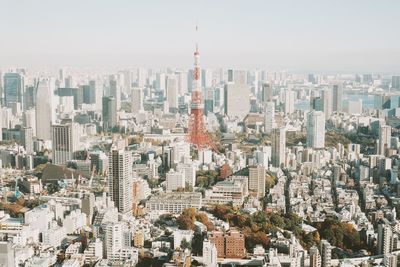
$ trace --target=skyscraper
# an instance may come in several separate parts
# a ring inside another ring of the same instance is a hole
[[[225,85],[225,95],[224,93],[225,101],[224,100],[225,108],[225,114],[232,118],[236,117],[240,120],[243,120],[250,110],[250,99],[248,86],[244,84],[229,83]]]
[[[215,88],[207,88],[205,91],[204,106],[204,110],[206,116],[209,112],[213,112],[214,111],[215,95]]]
[[[390,148],[391,134],[391,126],[386,125],[382,125],[379,129],[379,140],[378,147],[377,151],[379,155],[385,155],[385,153],[386,149]]]
[[[281,167],[285,165],[285,160],[286,140],[286,129],[282,127],[280,128],[276,128],[272,130],[272,151],[271,156],[272,166],[275,167]]]
[[[113,128],[117,126],[117,112],[116,101],[114,97],[103,97],[102,106],[103,126],[103,130],[105,131],[109,131]]]
[[[142,88],[143,87],[147,84],[147,75],[148,77],[146,69],[142,68],[138,68],[137,71],[137,86]]]
[[[294,110],[295,95],[294,92],[290,89],[286,89],[284,92],[284,111],[285,115],[293,114]]]
[[[178,95],[183,95],[187,93],[188,91],[188,76],[186,72],[182,71],[176,71],[175,73],[177,81],[178,93]]]
[[[325,146],[325,117],[323,112],[319,111],[310,111],[307,115],[307,147],[319,149],[320,148],[324,148]]]
[[[272,86],[268,83],[263,83],[262,86],[262,102],[265,103],[269,102],[273,100],[273,93]]]
[[[72,97],[73,99],[73,109],[77,110],[81,108],[82,107],[83,99],[84,99],[83,94],[83,88],[82,86],[78,88],[68,88],[70,87],[64,88],[58,88],[57,91],[57,95],[60,97]]]
[[[32,154],[33,152],[33,132],[32,128],[28,127],[23,127],[21,130],[21,137],[20,135],[21,143],[25,149],[27,154]]]
[[[391,87],[394,89],[400,89],[400,76],[396,75],[398,76],[392,76],[392,82]]]
[[[110,196],[113,201],[119,212],[123,213],[127,213],[131,211],[133,207],[133,189],[132,185],[133,181],[132,164],[132,156],[131,152],[127,151],[119,150],[113,148],[109,155],[109,172],[108,176],[109,192]]]
[[[342,111],[343,93],[343,88],[341,84],[334,84],[332,88],[332,110],[334,112],[340,112]]]
[[[109,85],[109,96],[115,97],[114,98],[116,102],[116,110],[119,111],[121,107],[121,89],[117,79],[115,76],[111,76],[110,78]]]
[[[275,122],[275,106],[274,102],[267,102],[266,104],[264,118],[264,123],[265,133],[271,133],[273,128],[274,128]]]
[[[90,91],[90,102],[96,106],[96,109],[101,109],[103,93],[103,89],[99,86],[97,81],[93,80],[91,80],[89,81]]]
[[[249,168],[249,190],[251,190],[257,193],[257,198],[263,198],[265,195],[265,185],[266,187],[265,180],[265,169],[263,166],[259,165],[257,166],[253,166]]]
[[[143,105],[143,92],[141,88],[135,88],[131,90],[131,112],[135,114],[139,112],[144,110]]]
[[[175,75],[168,75],[166,81],[166,97],[169,107],[169,109],[176,110],[174,109],[178,109],[178,89],[177,80]]]
[[[326,118],[329,118],[332,113],[332,91],[326,88],[327,89],[322,90],[321,93],[321,97],[323,109],[322,111],[323,111]]]
[[[17,102],[23,104],[24,86],[24,78],[18,73],[5,73],[4,76],[4,85],[3,83],[4,89],[4,96],[5,104],[8,108],[10,105],[10,103]]]
[[[36,101],[37,87],[37,83],[34,83],[36,84],[32,86],[28,86],[25,90],[23,98],[23,106],[24,110],[28,109],[33,108],[36,106]]]
[[[318,96],[320,97],[311,97],[310,106],[311,104],[311,110],[322,111],[323,113],[324,108],[323,101],[322,97]]]
[[[32,132],[33,136],[36,136],[36,122],[35,109],[28,109],[23,112],[22,121],[22,123],[23,127],[30,128],[32,128]]]
[[[91,225],[92,220],[94,213],[95,199],[95,195],[92,193],[87,193],[89,194],[85,194],[83,199],[82,200],[82,213],[85,213],[87,218],[87,224],[90,225]]]
[[[247,85],[247,71],[245,70],[228,70],[228,82],[232,82],[239,85],[239,84],[243,85]],[[233,76],[229,75],[229,72],[233,73]],[[230,77],[234,79],[233,80],[231,79],[230,78]]]
[[[124,85],[123,88],[124,88],[123,92],[125,93],[129,93],[132,86],[132,74],[130,70],[125,70],[122,72],[123,76],[123,81]]]
[[[55,120],[55,112],[53,104],[53,94],[55,85],[54,80],[50,79],[43,79],[39,81],[36,98],[36,135],[38,139],[51,140],[51,125]]]
[[[53,164],[64,165],[69,161],[73,159],[73,153],[78,150],[79,138],[79,134],[77,129],[79,125],[71,123],[52,125],[52,146]]]
[[[158,89],[158,91],[165,91],[166,83],[166,77],[165,73],[158,73],[156,76],[156,89]],[[191,84],[188,80],[188,87]],[[190,75],[188,73],[188,79]],[[191,89],[191,88],[192,87],[188,88]]]
[[[201,86],[204,88],[208,88],[212,86],[213,78],[213,74],[212,70],[208,69],[203,69],[201,72]]]

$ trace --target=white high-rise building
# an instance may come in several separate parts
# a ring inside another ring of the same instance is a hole
[[[55,114],[53,97],[53,93],[55,88],[55,84],[53,79],[43,79],[39,81],[36,98],[36,135],[38,139],[51,140],[51,126],[55,121]]]
[[[66,123],[68,124],[52,125],[52,148],[53,162],[54,164],[63,165],[69,161],[73,159],[73,153],[78,150],[79,142],[79,134],[78,129],[79,125],[75,123]]]
[[[332,90],[331,90],[327,88],[321,91],[321,99],[323,107],[323,111],[326,118],[329,118],[332,113],[333,108],[332,103],[333,105],[332,96]]]
[[[115,98],[116,103],[116,107],[117,111],[119,111],[121,107],[121,87],[118,79],[115,74],[110,76],[109,87],[109,92],[108,96],[111,96]]]
[[[123,213],[127,213],[131,211],[133,207],[133,185],[132,156],[131,152],[122,150],[112,149],[109,155],[109,170],[108,177],[109,189],[109,193],[111,198],[114,202],[119,212]]]
[[[143,88],[147,83],[147,78],[148,74],[146,69],[142,68],[138,68],[137,73],[137,83],[139,87]]]
[[[293,114],[294,110],[295,95],[294,92],[290,89],[286,89],[284,92],[284,111],[285,115]]]
[[[101,110],[102,108],[102,97],[104,96],[103,92],[103,88],[101,82],[96,80],[91,80],[90,82],[89,80],[89,85],[91,93],[91,99],[93,103],[94,103],[97,110]]]
[[[176,190],[180,189],[185,188],[185,177],[183,172],[177,171],[177,172],[171,169],[166,175],[166,192],[176,191]]]
[[[138,250],[132,247],[131,248],[132,234],[124,223],[120,222],[115,222],[107,224],[106,229],[106,236],[105,240],[106,256],[108,260],[113,261],[125,261],[129,260],[136,263],[138,259]]]
[[[266,104],[264,117],[264,121],[265,133],[271,133],[273,128],[275,128],[275,106],[274,102],[267,102]]]
[[[188,76],[187,72],[181,71],[176,71],[175,73],[177,81],[178,93],[179,96],[186,94],[188,91]]]
[[[271,156],[272,166],[275,167],[281,167],[285,165],[285,160],[286,140],[286,129],[282,127],[281,128],[277,128],[273,129],[272,134],[272,151]]]
[[[105,239],[106,244],[106,248],[107,258],[110,258],[116,253],[123,247],[123,224],[119,223],[111,223],[107,225],[106,230],[106,241]]]
[[[132,85],[132,74],[130,70],[124,70],[123,73],[124,88],[123,92],[127,94],[130,92]]]
[[[224,94],[225,114],[232,118],[236,117],[240,120],[243,120],[250,110],[250,93],[247,85],[243,84],[231,83],[225,84]]]
[[[391,126],[386,125],[382,125],[379,130],[379,137],[378,150],[378,154],[382,155],[386,155],[385,154],[386,149],[390,148],[391,140]]]
[[[204,69],[203,68],[201,77],[202,81],[202,87],[206,88],[210,88],[212,86],[213,80],[213,73],[211,69]]]
[[[177,109],[178,107],[178,87],[177,80],[175,75],[168,75],[166,81],[166,96],[168,104],[170,109]]]
[[[185,184],[187,183],[188,185],[193,187],[195,186],[196,178],[196,168],[194,164],[192,163],[179,163],[176,168],[178,172],[182,172],[184,174]]]
[[[238,70],[228,69],[228,83],[232,82],[238,85],[240,84],[243,85],[247,85],[247,71],[245,70]]]
[[[216,267],[218,266],[217,259],[217,252],[216,245],[208,240],[204,240],[203,243],[203,264],[208,267]]]
[[[143,92],[141,88],[135,88],[131,90],[131,112],[135,114],[140,112],[144,110],[143,105]]]
[[[254,166],[249,168],[249,190],[251,190],[257,193],[257,198],[263,198],[265,195],[265,185],[266,187],[265,180],[265,169],[263,166],[259,165],[258,166]]]
[[[343,88],[341,84],[334,84],[332,87],[332,111],[335,112],[340,112],[342,111],[343,93]]]
[[[273,89],[271,85],[272,84],[267,83],[263,83],[262,86],[262,94],[261,96],[263,103],[271,102],[273,99]]]
[[[21,135],[20,137],[21,143],[25,148],[25,149],[28,154],[32,154],[33,152],[33,132],[32,128],[27,127],[23,127],[22,129],[21,127]]]
[[[319,149],[325,147],[325,116],[323,112],[319,111],[312,111],[307,114],[307,147]]]
[[[314,246],[310,248],[310,267],[321,267],[321,256],[317,247]]]
[[[321,245],[320,243],[321,251],[321,266],[326,267],[330,267],[332,263],[331,261],[332,251],[332,247],[328,241],[326,240],[321,240]]]
[[[393,240],[393,232],[391,226],[388,224],[380,223],[382,224],[378,224],[378,242],[377,247],[379,255],[380,254],[386,254],[392,252]]]
[[[159,73],[159,75],[158,73],[156,77],[157,85],[157,89],[160,91],[165,91],[166,83],[166,77],[165,73]]]
[[[23,127],[30,128],[32,129],[32,132],[33,136],[36,136],[36,122],[35,109],[28,109],[23,112]]]

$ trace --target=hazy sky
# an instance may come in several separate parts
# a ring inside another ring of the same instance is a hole
[[[0,5],[0,66],[71,66],[162,67],[169,66],[186,68],[192,66],[192,55],[195,41],[194,26],[198,21],[199,27],[198,39],[201,55],[201,64],[205,67],[271,68],[300,70],[347,71],[387,71],[400,72],[400,0],[292,0],[257,1],[247,0],[238,1],[230,0],[183,0],[179,1],[161,0],[157,1],[109,0],[1,0]]]

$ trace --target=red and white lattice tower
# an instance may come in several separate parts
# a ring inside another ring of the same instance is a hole
[[[197,43],[196,45],[196,49],[194,53],[194,61],[193,80],[193,84],[191,104],[191,109],[189,123],[187,141],[193,145],[197,150],[200,150],[208,148],[217,151],[216,147],[205,127],[203,115],[204,106],[202,97],[200,75],[199,56],[200,56]]]

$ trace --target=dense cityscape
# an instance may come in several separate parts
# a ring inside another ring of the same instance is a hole
[[[382,71],[336,72],[287,70],[283,68],[248,68],[226,67],[210,68],[203,64],[202,39],[197,37],[192,41],[191,67],[150,68],[146,67],[96,68],[67,66],[53,67],[0,67],[0,267],[178,266],[183,267],[199,266],[320,267],[384,266],[391,267],[400,266],[400,143],[400,71]]]

